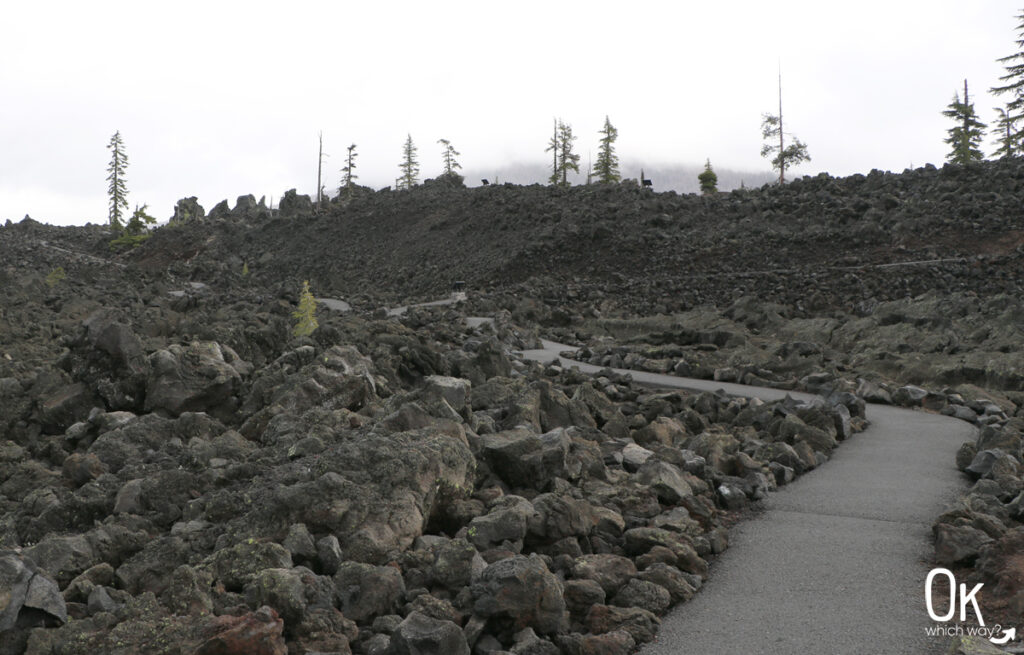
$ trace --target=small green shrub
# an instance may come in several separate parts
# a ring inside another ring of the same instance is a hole
[[[137,246],[152,236],[151,233],[135,234],[131,234],[125,233],[109,242],[109,246],[111,250],[116,251],[129,250]]]
[[[315,316],[317,306],[317,302],[310,290],[308,280],[303,282],[303,289],[300,295],[298,308],[292,315],[298,321],[293,330],[294,335],[300,337],[311,335],[318,327],[318,323]]]
[[[57,267],[50,272],[45,279],[47,286],[52,289],[66,278],[66,274],[63,267]]]

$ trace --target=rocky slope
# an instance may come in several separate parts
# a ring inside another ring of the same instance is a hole
[[[834,179],[827,176],[708,198],[646,192],[628,185],[569,189],[499,186],[470,189],[438,180],[403,194],[362,190],[319,209],[291,194],[276,217],[249,197],[206,218],[186,201],[177,221],[128,254],[112,255],[104,228],[53,228],[26,221],[0,228],[0,586],[0,653],[414,653],[626,653],[654,636],[660,614],[698,591],[713,556],[728,545],[727,526],[771,490],[819,464],[863,422],[863,398],[900,400],[905,384],[928,386],[906,400],[987,425],[957,462],[979,481],[965,502],[938,521],[939,559],[1005,582],[996,601],[1012,616],[1021,586],[1009,575],[1020,516],[1020,308],[1024,166],[1011,162]],[[585,346],[583,358],[599,363],[823,391],[821,402],[764,404],[716,395],[657,392],[610,373],[594,378],[516,358],[542,334]],[[346,299],[352,313],[320,309],[320,327],[311,338],[292,337],[293,313],[304,278],[319,296]],[[455,279],[467,280],[472,298],[462,309],[415,309],[402,318],[386,317],[381,306],[443,295]],[[493,315],[494,323],[467,327],[465,315]]]
[[[324,312],[312,339],[290,336],[294,303],[240,277],[220,287],[189,282],[70,254],[55,230],[27,223],[3,229],[2,242],[14,265],[5,270],[0,487],[0,587],[8,600],[0,611],[1,653],[303,653],[514,652],[625,653],[654,636],[661,613],[696,593],[708,571],[707,559],[727,546],[727,524],[772,489],[819,465],[863,418],[863,404],[849,395],[814,404],[749,402],[711,394],[656,393],[617,376],[589,377],[509,357],[537,340],[499,311],[494,323],[467,328],[464,315],[444,309],[412,311],[402,319]],[[66,279],[47,284],[47,271],[60,265]],[[82,241],[104,237],[87,229]]]

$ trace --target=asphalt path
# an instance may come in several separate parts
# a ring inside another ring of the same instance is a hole
[[[926,615],[924,585],[932,549],[930,524],[967,486],[953,464],[958,447],[976,433],[973,425],[948,417],[879,405],[868,405],[869,428],[843,443],[828,462],[763,501],[764,512],[730,530],[730,548],[715,560],[709,580],[692,601],[676,608],[663,619],[658,638],[639,652],[645,655],[852,654],[918,655],[942,652],[948,639],[926,635],[926,629],[936,624]],[[617,369],[632,376],[635,381],[656,386],[715,391],[772,400],[784,397],[787,391]],[[557,353],[574,348],[545,340],[543,350],[524,351],[524,357],[546,363],[558,358],[561,365],[596,374],[602,368],[559,357]],[[794,397],[809,399],[810,395],[790,393]]]

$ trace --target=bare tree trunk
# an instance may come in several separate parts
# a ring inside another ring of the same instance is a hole
[[[317,177],[317,212],[319,212],[320,205],[322,201],[322,186],[321,182],[322,166],[323,153],[322,134],[322,130],[319,134],[318,172]]]
[[[781,68],[779,69],[779,82],[778,86],[779,98],[779,135],[780,141],[779,152],[780,174],[779,183],[784,185],[784,176],[786,164],[785,161],[784,138],[783,124],[782,101]]]

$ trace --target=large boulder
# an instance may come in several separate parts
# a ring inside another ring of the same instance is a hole
[[[516,556],[498,561],[488,566],[470,588],[474,601],[474,610],[476,614],[510,627],[514,632],[530,626],[540,634],[551,634],[563,631],[567,627],[568,616],[560,582],[548,569],[542,558],[536,555],[530,557]]]
[[[517,551],[522,548],[522,541],[527,534],[530,524],[539,521],[534,506],[524,498],[514,495],[509,495],[500,498],[493,503],[487,514],[473,518],[468,525],[467,538],[477,548],[483,550],[511,541]]]
[[[483,454],[492,470],[511,486],[545,490],[554,477],[568,478],[567,459],[571,446],[571,438],[564,428],[559,428],[539,436],[528,428],[522,427],[483,436]]]
[[[986,546],[993,542],[992,538],[982,530],[968,525],[957,526],[945,523],[939,523],[932,527],[935,538],[935,562],[941,566],[972,564],[983,551]]]
[[[462,629],[454,622],[432,618],[418,611],[413,611],[401,622],[393,633],[385,655],[470,655],[470,650]]]
[[[235,394],[239,391],[243,372],[248,372],[248,367],[229,347],[213,342],[194,342],[187,346],[175,344],[150,356],[151,373],[147,382],[146,401],[145,406],[147,411],[159,411],[176,417],[185,412],[208,412],[216,416],[229,416],[236,406]]]
[[[96,396],[87,385],[77,382],[59,388],[38,399],[37,403],[39,419],[44,431],[49,434],[60,434],[73,424],[86,418],[93,407],[99,404]]]
[[[342,612],[346,617],[359,623],[366,623],[378,616],[393,614],[397,612],[404,600],[406,589],[401,573],[397,568],[388,566],[376,566],[355,562],[343,562],[334,576],[337,593],[340,599]]]
[[[67,623],[68,616],[65,602],[55,581],[42,573],[32,560],[10,551],[0,551],[0,635],[16,627],[39,626],[52,626]]]
[[[297,478],[282,467],[266,469],[253,483],[244,500],[240,495],[230,496],[228,508],[235,514],[227,519],[226,531],[238,540],[278,530],[277,526],[304,523],[312,534],[334,534],[346,559],[377,565],[388,561],[390,552],[407,550],[423,532],[432,514],[444,515],[456,496],[450,490],[473,488],[476,462],[461,426],[456,431],[439,426],[398,433],[371,430],[351,431],[346,414],[315,409],[295,428],[321,432],[330,442],[322,451],[295,460],[310,473]]]
[[[575,560],[572,572],[573,578],[581,580],[591,580],[597,583],[607,595],[613,595],[637,574],[637,569],[633,561],[624,556],[606,553],[584,555]]]
[[[205,217],[205,210],[198,202],[197,197],[193,197],[185,198],[178,200],[175,206],[173,215],[170,219],[169,223],[186,223],[198,220],[203,220]]]
[[[194,651],[194,655],[287,655],[288,651],[283,634],[284,622],[272,608],[265,606],[241,616],[224,615],[211,618],[205,629],[205,638]]]
[[[310,216],[313,212],[313,204],[309,195],[299,195],[295,189],[290,189],[284,193],[279,202],[279,216],[285,217]]]
[[[655,458],[650,458],[642,465],[637,473],[637,481],[652,488],[662,503],[669,505],[676,505],[684,498],[693,495],[693,490],[684,477],[682,472],[674,465]]]

